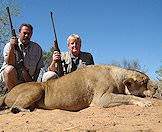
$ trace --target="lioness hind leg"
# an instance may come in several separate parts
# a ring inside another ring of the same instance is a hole
[[[1,108],[4,103],[5,97],[7,96],[3,95],[5,96],[0,97],[0,110]]]
[[[143,107],[148,107],[152,105],[152,104],[149,100],[142,98],[131,95],[116,94],[110,93],[106,93],[104,94],[99,98],[98,105],[105,108],[108,107],[115,106],[123,104],[127,104],[136,105]]]
[[[17,113],[21,111],[28,111],[24,109],[29,107],[34,103],[39,100],[40,100],[40,99],[43,95],[44,93],[41,89],[37,88],[34,89],[33,90],[31,89],[24,91],[22,91],[17,97],[14,103],[12,104],[11,105],[10,101],[12,98],[8,96],[6,97],[5,102],[5,103],[11,107],[10,109],[12,111],[10,112]]]

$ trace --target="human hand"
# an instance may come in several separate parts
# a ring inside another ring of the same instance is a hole
[[[18,44],[18,38],[13,36],[14,37],[11,37],[10,41],[11,47],[16,47]]]
[[[58,51],[54,51],[53,53],[52,60],[56,62],[60,60],[61,60],[61,56],[59,52]]]

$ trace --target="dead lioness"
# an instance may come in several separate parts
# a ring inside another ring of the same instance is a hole
[[[121,68],[115,66],[97,65],[94,66],[88,66],[80,69],[64,76],[58,79],[50,80],[44,83],[34,82],[25,83],[15,86],[6,96],[4,102],[7,106],[11,107],[11,111],[16,109],[20,111],[33,105],[40,108],[49,109],[60,109],[72,111],[77,111],[93,105],[101,107],[106,107],[118,105],[123,104],[135,104],[141,106],[150,106],[151,102],[141,97],[147,96],[145,94],[146,92],[148,96],[153,96],[147,93],[153,93],[148,90],[147,85],[149,81],[149,77],[143,73],[135,70],[129,70]]]

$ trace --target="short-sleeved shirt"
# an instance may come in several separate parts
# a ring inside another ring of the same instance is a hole
[[[94,62],[93,57],[90,53],[86,52],[80,52],[80,53],[79,57],[75,57],[72,53],[68,51],[69,52],[61,53],[61,57],[63,64],[62,62],[65,74],[67,74],[73,71],[74,71],[79,68],[87,65],[94,65]]]
[[[29,70],[29,74],[32,76],[34,76],[35,71],[43,67],[44,65],[42,57],[42,50],[41,48],[37,43],[30,41],[28,47],[24,48],[22,43],[21,43],[19,39],[18,44],[18,45],[20,49],[23,53],[24,61],[24,66]],[[2,66],[0,70],[0,72],[4,72],[3,71],[8,64],[6,62],[7,57],[8,59],[8,55],[10,48],[10,43],[7,43],[4,48],[3,53],[4,61]],[[16,64],[18,60],[19,61],[20,58],[17,57],[16,60]],[[17,54],[17,53],[16,49],[14,53]],[[16,66],[15,68],[17,68]]]

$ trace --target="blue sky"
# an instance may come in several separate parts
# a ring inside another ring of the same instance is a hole
[[[21,6],[22,12],[20,16],[13,19],[13,23],[15,27],[18,27],[21,23],[26,22],[31,23],[34,28],[34,33],[32,39],[40,44],[43,50],[49,50],[53,44],[54,36],[50,16],[50,11],[53,11],[55,20],[55,23],[59,45],[62,52],[67,50],[66,40],[69,35],[73,33],[76,33],[80,35],[82,39],[82,51],[92,52],[96,64],[109,64],[115,61],[120,61],[124,59],[130,60],[134,59],[138,59],[141,65],[147,70],[149,75],[154,78],[156,77],[155,71],[159,69],[162,64],[162,54],[161,56],[162,46],[162,0],[26,0],[22,1],[18,0]]]

